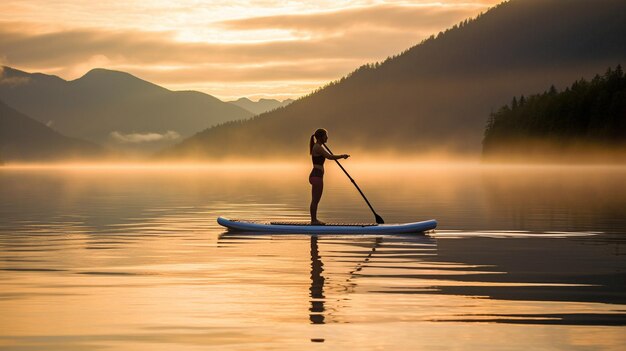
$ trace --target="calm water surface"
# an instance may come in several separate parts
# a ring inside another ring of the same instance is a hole
[[[214,222],[218,215],[241,218],[308,219],[308,167],[280,165],[129,169],[117,168],[0,169],[0,350],[168,350],[203,349],[236,350],[288,349],[339,350],[624,350],[626,340],[626,167],[484,167],[463,165],[409,166],[347,164],[348,169],[387,223],[437,218],[440,228],[426,235],[361,236],[251,235],[227,233]],[[329,168],[319,218],[329,221],[373,221],[371,214],[349,181],[336,168]]]

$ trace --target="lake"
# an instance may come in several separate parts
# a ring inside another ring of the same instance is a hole
[[[307,220],[310,195],[307,164],[252,164],[161,166],[0,167],[0,350],[193,350],[197,349],[266,350],[296,349],[319,350],[624,350],[626,343],[626,167],[578,166],[483,166],[476,164],[357,164],[349,160],[342,162],[387,224],[437,218],[440,227],[424,235],[252,235],[227,232],[214,221],[220,215],[233,218]],[[334,164],[328,164],[319,218],[326,221],[373,222],[373,216],[351,183]]]

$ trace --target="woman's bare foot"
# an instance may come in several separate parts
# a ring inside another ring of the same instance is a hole
[[[325,225],[325,223],[321,221],[317,220],[312,220],[311,223],[311,225]]]

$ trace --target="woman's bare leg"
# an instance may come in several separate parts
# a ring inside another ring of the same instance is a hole
[[[321,223],[317,218],[317,211],[318,205],[321,199],[323,191],[323,183],[319,183],[321,184],[312,184],[312,198],[310,207],[311,221],[312,224],[317,224],[315,223],[321,224]]]

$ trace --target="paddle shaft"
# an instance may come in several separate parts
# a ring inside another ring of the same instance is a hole
[[[368,200],[364,194],[354,180],[340,163],[337,159],[334,160],[337,164],[347,176],[354,185],[364,199],[367,204],[375,216],[377,225],[378,224],[384,224],[384,220],[377,214]],[[323,142],[322,145],[331,155],[334,155],[327,145]]]

